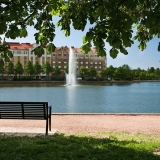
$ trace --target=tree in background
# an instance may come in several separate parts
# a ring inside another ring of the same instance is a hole
[[[1,81],[3,79],[3,75],[5,72],[4,66],[3,63],[0,63],[0,69]]]
[[[88,69],[83,66],[80,67],[80,71],[83,81],[87,75],[88,77],[89,72],[88,74]]]
[[[138,41],[139,43],[138,49],[143,50],[146,48],[146,43],[151,40],[155,37],[160,37],[160,23],[159,19],[160,1],[158,0],[133,0],[135,1],[117,0],[114,1],[110,0],[78,0],[80,1],[72,0],[56,0],[58,1],[50,0],[25,0],[21,1],[17,0],[12,1],[8,0],[4,0],[0,2],[0,35],[3,35],[8,38],[14,39],[18,37],[25,37],[28,35],[27,26],[33,26],[36,30],[35,37],[36,43],[42,45],[34,49],[36,55],[41,56],[44,52],[41,46],[45,45],[49,53],[53,53],[55,47],[52,43],[54,39],[56,30],[56,24],[54,24],[53,17],[55,16],[59,16],[59,20],[57,24],[65,34],[65,36],[70,36],[71,27],[72,29],[84,31],[88,22],[91,24],[86,34],[83,38],[83,44],[81,48],[84,53],[88,53],[92,47],[92,43],[96,48],[99,56],[106,56],[105,46],[105,42],[109,44],[112,48],[109,51],[111,57],[116,58],[119,53],[128,54],[126,48],[131,47],[134,41]],[[4,59],[8,61],[12,54],[7,47],[8,47],[4,40],[0,47],[0,51],[1,57],[6,58]],[[133,37],[133,26],[136,33]]]
[[[91,67],[88,69],[88,75],[93,79],[97,76],[97,72],[95,68]]]
[[[100,77],[105,79],[108,80],[108,68],[101,70],[100,73]]]
[[[121,66],[117,68],[116,67],[115,74],[115,79],[124,80],[132,80],[133,77],[132,74],[130,67],[126,64],[125,64]]]
[[[48,78],[49,81],[49,75],[52,71],[53,73],[53,69],[49,62],[45,61],[47,62],[42,66],[43,70],[46,74]]]
[[[7,69],[7,73],[10,77],[10,75],[14,74],[15,69],[14,68],[14,64],[10,61],[9,60]]]
[[[155,68],[153,67],[149,68],[147,70],[148,73],[154,73],[155,72]]]
[[[31,61],[28,61],[26,64],[24,71],[26,75],[30,76],[31,79],[31,76],[35,73],[33,65]]]
[[[132,71],[133,79],[138,80],[140,80],[140,76],[141,70],[139,67],[137,69],[133,69]]]
[[[132,80],[133,78],[132,72],[130,67],[128,66],[130,65],[125,64],[123,65],[122,66],[123,70],[124,69],[123,73],[124,71],[124,79],[127,80]]]
[[[36,62],[33,66],[35,75],[37,76],[42,72],[42,68],[38,61],[36,61]]]
[[[61,72],[60,68],[57,67],[59,66],[55,66],[53,69],[53,75],[57,77],[58,80],[58,76],[62,75],[61,74]]]
[[[15,75],[19,74],[19,78],[20,80],[20,75],[23,74],[24,70],[21,63],[19,62],[21,61],[17,61],[17,63],[15,65]]]
[[[158,68],[155,69],[156,79],[160,79],[160,69]]]
[[[108,77],[112,80],[114,76],[114,73],[115,69],[111,64],[107,69]]]

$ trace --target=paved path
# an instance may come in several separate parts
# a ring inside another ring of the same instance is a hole
[[[156,134],[160,134],[160,115],[102,115],[104,114],[100,115],[99,114],[95,115],[82,115],[84,114],[76,115],[72,115],[68,114],[68,115],[59,114],[57,115],[52,115],[52,132],[48,133],[53,135],[56,131],[60,133],[70,134],[87,133],[103,132],[114,131],[126,131],[132,133],[139,133]],[[6,120],[0,119],[0,133],[11,133],[15,134],[16,133],[41,134],[45,134],[45,121],[43,120]]]

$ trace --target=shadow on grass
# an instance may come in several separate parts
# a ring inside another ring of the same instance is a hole
[[[153,143],[149,143],[150,148],[145,147],[149,145],[145,142],[137,142],[133,140],[131,141],[120,141],[115,138],[111,139],[105,138],[104,139],[88,137],[66,136],[62,134],[55,134],[54,136],[42,137],[36,137],[32,138],[28,137],[10,137],[0,136],[0,159],[3,160],[41,160],[39,159],[46,160],[159,160],[160,157],[153,154],[155,147]]]

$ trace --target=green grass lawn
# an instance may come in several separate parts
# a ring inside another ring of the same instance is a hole
[[[56,134],[52,136],[44,137],[45,136],[35,137],[24,137],[0,136],[0,160],[160,160],[160,156],[153,153],[158,149],[160,150],[160,135],[131,134],[124,132],[104,132],[102,133],[98,133],[90,135],[75,135],[69,136],[62,134]]]

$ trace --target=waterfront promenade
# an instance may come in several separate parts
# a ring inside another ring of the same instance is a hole
[[[49,134],[54,134],[55,132],[69,134],[83,134],[87,133],[92,134],[99,132],[107,132],[111,131],[122,132],[128,132],[132,134],[136,133],[155,134],[160,134],[160,125],[159,123],[160,119],[160,115],[149,115],[143,114],[145,115],[115,114],[108,115],[106,114],[54,114],[56,115],[52,115],[52,132]],[[11,133],[13,134],[18,133],[22,133],[45,134],[45,121],[37,120],[7,120],[1,119],[0,122],[0,133],[2,134]]]

